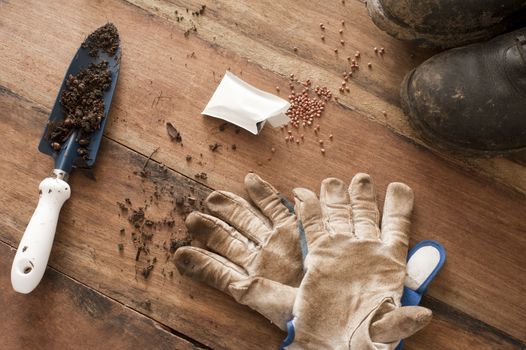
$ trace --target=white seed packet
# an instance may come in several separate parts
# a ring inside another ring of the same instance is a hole
[[[278,127],[287,123],[289,119],[285,114],[290,105],[288,101],[267,92],[258,89],[245,82],[230,72],[227,71],[207,105],[203,111],[202,114],[222,119],[245,129],[256,135],[260,132],[267,120],[274,127]]]

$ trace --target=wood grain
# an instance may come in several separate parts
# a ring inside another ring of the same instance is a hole
[[[203,198],[210,190],[153,162],[145,167],[150,174],[147,180],[133,173],[143,168],[147,158],[105,138],[95,171],[96,182],[77,172],[71,177],[72,197],[66,204],[61,215],[50,263],[53,268],[94,289],[91,293],[101,293],[160,322],[175,331],[216,349],[261,349],[276,348],[284,335],[256,313],[238,305],[228,297],[219,292],[180,276],[175,272],[172,278],[169,273],[174,270],[171,260],[165,262],[166,255],[161,243],[172,235],[182,236],[181,212],[173,214],[177,224],[171,233],[164,230],[156,231],[149,255],[135,261],[136,249],[131,240],[126,214],[119,210],[116,202],[129,198],[135,208],[148,201],[154,190],[174,186],[175,194],[188,194],[193,187],[193,196]],[[6,117],[0,120],[0,135],[4,141],[0,146],[0,185],[4,190],[0,192],[0,209],[6,219],[0,222],[0,240],[13,246],[18,243],[36,202],[36,188],[41,178],[52,166],[51,160],[35,151],[41,128],[47,117],[47,110],[5,89],[0,89],[0,112]],[[426,304],[434,311],[435,316],[430,326],[424,331],[407,340],[407,349],[520,349],[521,343],[505,334],[438,301]],[[147,208],[147,216],[154,219],[167,215],[173,207],[172,198],[164,196]],[[56,285],[55,276],[60,273],[51,270],[33,295],[57,299],[66,296],[46,296],[56,291],[47,289],[47,285]],[[139,275],[146,259],[157,257],[159,261],[148,280]],[[55,342],[70,349],[76,340],[65,333],[55,333]],[[9,318],[3,323],[18,336],[15,327],[28,326],[29,319],[22,320]],[[20,300],[21,296],[13,294],[8,283],[4,283],[0,293],[7,300]],[[135,331],[137,337],[147,331],[148,324]],[[115,323],[113,314],[104,317],[104,322]],[[6,258],[2,265],[9,266],[12,258]],[[124,244],[124,251],[119,254],[118,243]],[[92,325],[97,326],[103,321],[93,320]],[[45,332],[53,332],[52,322]],[[87,327],[86,334],[97,331]],[[121,227],[126,229],[124,236],[120,234]],[[48,312],[45,307],[37,312]],[[105,333],[101,329],[97,337]]]
[[[221,293],[179,276],[172,261],[162,246],[172,238],[184,238],[186,234],[183,222],[184,213],[173,211],[175,196],[192,195],[198,204],[210,190],[181,175],[162,169],[158,163],[150,162],[145,169],[150,173],[147,179],[135,173],[142,170],[147,158],[114,142],[103,140],[94,173],[96,182],[76,171],[70,178],[72,197],[63,207],[49,265],[109,297],[114,299],[202,343],[219,349],[276,348],[284,335],[260,316]],[[4,89],[0,95],[0,110],[5,118],[0,119],[0,136],[4,141],[0,149],[1,175],[0,186],[4,189],[0,194],[3,215],[8,219],[0,222],[0,239],[13,246],[17,245],[35,206],[38,196],[38,182],[52,170],[53,163],[50,158],[35,151],[47,114],[39,106],[28,102]],[[116,202],[124,202],[127,197],[135,208],[148,206],[145,217],[154,221],[173,218],[175,226],[147,231],[155,233],[148,254],[143,253],[136,262],[137,248],[130,235],[134,227],[127,222],[132,210],[121,211]],[[158,260],[147,280],[140,274],[154,257]],[[173,186],[174,196],[161,189]],[[157,200],[150,201],[156,191],[162,193]],[[118,244],[123,244],[123,251],[119,252]],[[16,156],[9,155],[16,149]]]
[[[9,282],[9,269],[4,267],[10,266],[14,257],[14,250],[4,243],[0,243],[0,280],[0,297],[3,301],[0,321],[2,325],[1,348],[5,350],[26,349],[133,349],[141,348],[154,349],[200,349],[201,347],[173,334],[161,324],[115,301],[51,268],[47,269],[45,277],[37,290],[28,295],[19,294],[13,291]]]
[[[363,0],[344,1],[336,0],[324,0],[306,1],[290,0],[277,2],[271,1],[247,1],[225,0],[216,1],[186,0],[127,0],[157,16],[162,16],[184,30],[194,25],[198,28],[198,35],[213,44],[225,48],[282,76],[287,76],[291,73],[300,73],[330,87],[335,91],[339,88],[343,71],[347,71],[349,66],[346,58],[357,51],[361,52],[361,71],[348,83],[351,89],[350,93],[338,96],[344,105],[430,149],[441,157],[462,167],[471,169],[526,193],[526,176],[524,165],[517,161],[517,156],[501,157],[464,157],[435,149],[432,145],[426,144],[416,135],[399,106],[399,89],[404,75],[435,52],[420,49],[395,39],[378,29],[369,18]],[[203,3],[208,6],[205,16],[196,18],[186,14],[186,9],[198,9]],[[374,55],[374,47],[386,49],[386,55]],[[341,20],[345,20],[343,35],[339,34]],[[322,33],[318,23],[325,23],[326,30]],[[175,17],[182,14],[186,20],[175,21]],[[365,68],[368,61],[372,63],[372,69]],[[344,39],[346,45],[340,46],[339,39]],[[334,55],[334,48],[338,48],[338,54]],[[323,33],[325,41],[319,39]]]
[[[105,141],[96,174],[101,180],[95,186],[81,176],[72,177],[73,197],[65,209],[51,265],[109,296],[137,309],[204,343],[218,348],[276,346],[283,337],[261,318],[216,292],[174,276],[173,282],[165,282],[160,269],[155,269],[151,281],[136,280],[135,251],[127,243],[122,261],[116,262],[117,246],[123,238],[117,234],[126,221],[124,217],[118,218],[115,202],[130,196],[133,203],[141,203],[156,186],[133,174],[142,167],[144,160],[156,147],[161,146],[153,158],[181,174],[159,172],[159,182],[175,184],[180,192],[193,187],[201,197],[210,190],[189,180],[198,172],[208,172],[206,186],[242,192],[242,178],[248,170],[255,170],[285,193],[299,184],[316,190],[324,176],[336,176],[348,180],[357,171],[369,172],[377,183],[381,199],[388,181],[404,181],[414,188],[417,198],[412,242],[432,238],[443,242],[448,252],[448,262],[429,292],[433,297],[520,340],[525,340],[525,277],[522,270],[526,263],[523,252],[526,247],[524,216],[525,197],[451,164],[398,136],[344,104],[330,104],[320,124],[325,142],[329,133],[334,133],[334,143],[327,143],[327,155],[322,157],[311,129],[305,132],[306,142],[300,146],[284,144],[282,132],[267,128],[257,137],[229,128],[223,132],[218,131],[219,121],[203,117],[199,113],[217,85],[221,75],[228,67],[254,85],[270,91],[280,85],[285,92],[286,78],[270,72],[238,55],[192,35],[185,39],[181,27],[137,7],[118,1],[99,3],[78,0],[65,3],[56,1],[0,4],[4,15],[0,23],[0,85],[4,85],[0,107],[2,176],[6,190],[1,195],[1,203],[16,203],[3,209],[8,219],[1,224],[3,240],[15,246],[33,210],[38,182],[51,168],[51,162],[35,151],[46,116],[70,59],[85,35],[109,19],[115,22],[121,33],[124,53],[120,81],[106,135],[120,144]],[[164,124],[171,120],[183,134],[183,147],[169,141]],[[218,152],[210,153],[208,144],[217,141],[223,145]],[[152,310],[145,310],[145,294],[152,300]],[[193,162],[184,161],[187,154],[193,155]],[[272,146],[277,150],[269,161]],[[94,214],[85,218],[84,210]],[[22,97],[33,102],[20,102]],[[70,236],[67,232],[83,232]],[[237,144],[236,152],[229,146]],[[165,231],[160,237],[170,237]]]

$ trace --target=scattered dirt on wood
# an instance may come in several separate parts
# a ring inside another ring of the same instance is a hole
[[[98,56],[99,50],[105,51],[108,55],[113,56],[116,52],[119,46],[119,35],[116,27],[111,23],[107,23],[89,35],[83,43],[81,47],[88,49],[90,55],[94,57]]]
[[[204,15],[206,7],[206,5],[202,4],[204,5],[201,5],[199,9],[195,11],[192,11],[192,15],[195,16],[197,16]]]
[[[133,210],[133,211],[128,220],[135,228],[140,227],[142,223],[144,220],[145,214],[143,208],[138,208],[137,210]]]
[[[163,277],[173,277],[173,264],[164,265],[172,260],[176,249],[191,243],[191,238],[188,234],[184,225],[184,221],[189,213],[195,210],[204,211],[203,201],[207,193],[197,190],[192,186],[176,186],[169,184],[171,179],[167,173],[166,168],[161,164],[151,162],[140,171],[134,172],[141,179],[143,196],[143,202],[138,207],[136,198],[133,205],[129,197],[117,203],[120,216],[126,218],[129,228],[120,228],[119,235],[120,239],[131,239],[134,249],[133,254],[135,261],[136,276],[144,280],[151,279],[157,269]],[[124,252],[129,247],[121,242],[123,249],[118,251],[124,257],[129,256]],[[206,173],[200,173],[199,176],[207,177]],[[158,260],[163,261],[160,267],[155,267],[160,264]]]
[[[217,142],[213,142],[215,143],[209,144],[209,149],[213,152],[218,151],[218,150],[221,146],[222,145]]]

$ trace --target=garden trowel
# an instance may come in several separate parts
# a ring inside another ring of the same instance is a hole
[[[115,89],[119,73],[121,50],[117,47],[111,56],[105,51],[101,49],[94,54],[93,48],[88,48],[83,45],[78,50],[71,63],[63,81],[38,148],[40,152],[50,155],[55,161],[54,169],[51,176],[43,180],[39,186],[39,201],[20,242],[14,259],[11,271],[11,279],[14,290],[21,293],[30,293],[39,283],[45,272],[56,230],[60,210],[63,204],[70,196],[70,187],[66,181],[73,168],[91,169],[95,162],[103,134]],[[107,68],[111,75],[111,82],[104,91],[100,91],[104,103],[103,116],[96,129],[80,139],[83,132],[80,128],[72,128],[65,134],[61,143],[50,142],[49,136],[52,126],[64,121],[65,115],[64,107],[61,103],[61,97],[67,88],[67,81],[92,64],[98,64],[103,61],[108,62]],[[89,145],[85,146],[86,138],[89,138]],[[84,150],[80,154],[79,149]]]

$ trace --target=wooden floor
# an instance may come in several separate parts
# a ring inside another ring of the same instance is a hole
[[[429,327],[406,341],[406,349],[520,349],[526,348],[526,186],[525,155],[470,160],[433,150],[418,140],[399,107],[398,88],[405,73],[433,54],[394,40],[371,24],[362,2],[356,0],[304,1],[185,1],[181,0],[33,1],[0,1],[0,214],[0,298],[2,302],[0,348],[5,349],[196,349],[275,349],[285,335],[256,313],[211,288],[179,276],[163,246],[171,239],[185,238],[182,212],[173,210],[173,194],[195,197],[198,204],[213,188],[243,193],[242,180],[247,171],[256,171],[288,196],[295,185],[317,189],[322,178],[333,175],[349,181],[357,171],[370,172],[378,186],[381,202],[388,182],[404,181],[414,189],[416,197],[411,244],[424,239],[438,239],[446,248],[449,259],[423,301],[436,315]],[[72,197],[63,208],[48,270],[38,290],[26,296],[13,293],[9,281],[9,271],[15,249],[36,204],[38,183],[52,170],[53,162],[36,149],[59,86],[74,53],[87,34],[109,20],[119,28],[123,53],[119,82],[93,180],[78,172],[71,176]],[[312,130],[305,131],[305,143],[300,146],[285,144],[283,132],[266,127],[258,137],[231,127],[219,132],[220,121],[199,115],[227,68],[257,87],[274,92],[277,85],[285,97],[290,73],[337,91],[343,72],[349,69],[346,56],[361,51],[361,68],[349,83],[350,91],[331,103],[320,122],[322,139],[334,134],[334,142],[326,142],[326,156],[321,154]],[[126,213],[116,204],[128,198],[134,208],[149,203],[147,217],[157,220],[173,215],[175,227],[156,230],[149,253],[137,258]],[[183,145],[171,142],[164,123],[171,122],[182,133]],[[147,280],[140,273],[155,257],[158,261]],[[149,177],[139,175],[149,155],[158,148],[146,166]],[[203,16],[191,16],[203,3],[207,6]],[[383,57],[374,55],[373,47],[386,47]],[[321,41],[320,21],[326,24],[325,42]],[[223,146],[211,153],[209,144],[217,142]],[[343,18],[346,22],[341,36],[338,32]],[[193,176],[205,171],[207,180]]]

